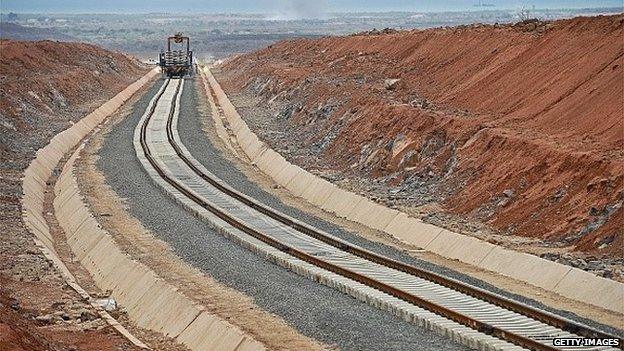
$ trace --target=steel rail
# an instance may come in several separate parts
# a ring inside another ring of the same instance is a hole
[[[156,98],[140,129],[140,141],[145,157],[160,177],[184,195],[230,225],[259,240],[281,251],[311,264],[361,283],[447,318],[485,334],[491,335],[532,350],[558,350],[554,346],[546,345],[535,340],[480,321],[443,306],[419,297],[387,284],[362,275],[353,271],[322,260],[298,249],[280,242],[273,238],[247,225],[227,213],[207,202],[190,189],[167,174],[153,157],[146,140],[147,127],[157,105],[170,81],[169,79]],[[167,123],[167,138],[179,157],[196,173],[218,189],[264,214],[326,243],[371,261],[421,277],[435,283],[439,280],[452,286],[459,284],[459,288],[472,292],[470,288],[477,289],[433,273],[383,257],[317,231],[312,228],[284,215],[277,213],[234,190],[226,187],[202,172],[186,157],[173,137],[172,121],[176,106],[176,99],[179,93],[181,83],[178,83],[172,100]],[[495,295],[495,300],[501,297]],[[508,299],[502,298],[503,303]]]

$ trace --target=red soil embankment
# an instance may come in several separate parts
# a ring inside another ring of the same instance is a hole
[[[36,247],[29,232],[23,223],[20,202],[23,171],[35,156],[35,151],[47,144],[52,137],[86,115],[146,73],[148,69],[134,59],[87,44],[45,41],[27,42],[0,40],[0,350],[138,350],[97,316],[97,312],[64,282],[59,274]]]
[[[390,185],[400,185],[408,180],[435,183],[445,210],[479,219],[511,234],[541,238],[562,246],[571,245],[579,250],[623,258],[624,198],[624,58],[624,15],[499,26],[478,25],[465,27],[280,42],[266,49],[238,57],[223,65],[224,87],[228,90],[246,90],[262,95],[265,102],[279,94],[278,101],[291,101],[283,122],[296,129],[308,145],[322,145],[319,156],[328,165],[345,173],[387,179]]]

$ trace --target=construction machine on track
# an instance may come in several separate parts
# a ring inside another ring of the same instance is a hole
[[[173,36],[168,37],[166,51],[161,51],[159,58],[159,63],[163,76],[170,78],[178,78],[189,77],[193,75],[194,67],[193,53],[190,49],[190,41],[189,37],[185,36],[181,33],[177,33]]]

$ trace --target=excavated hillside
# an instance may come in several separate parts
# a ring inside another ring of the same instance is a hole
[[[87,44],[54,42],[50,41],[27,42],[0,40],[0,280],[0,350],[138,350],[98,317],[97,312],[65,283],[60,276],[35,245],[29,232],[21,220],[20,198],[22,193],[21,180],[24,171],[35,155],[35,151],[46,145],[52,137],[92,111],[146,73],[148,69],[134,59]]]
[[[258,98],[251,103],[272,108],[271,120],[250,124],[267,142],[301,166],[336,172],[335,179],[357,177],[369,179],[388,186],[386,203],[394,204],[393,198],[410,200],[414,205],[441,204],[443,211],[485,222],[503,233],[539,239],[550,246],[561,247],[612,258],[624,258],[624,148],[624,40],[624,15],[578,18],[547,23],[531,20],[512,25],[481,25],[409,31],[374,31],[345,37],[284,41],[260,51],[236,57],[216,71],[227,92],[233,95],[244,93]]]

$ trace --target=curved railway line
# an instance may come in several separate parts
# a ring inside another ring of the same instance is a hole
[[[613,336],[576,322],[441,275],[385,257],[351,244],[275,210],[235,190],[203,168],[184,148],[175,132],[176,112],[179,107],[179,96],[184,83],[183,79],[167,79],[151,103],[137,129],[143,155],[160,178],[195,203],[242,232],[304,262],[365,285],[472,329],[476,333],[486,334],[504,341],[499,347],[481,347],[485,349],[575,350],[618,350],[613,348],[601,346],[586,348],[573,347],[565,348],[553,346],[553,338],[615,338]]]

